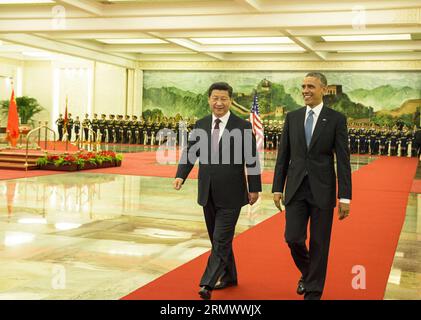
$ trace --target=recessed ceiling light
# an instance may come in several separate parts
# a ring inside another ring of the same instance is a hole
[[[305,52],[305,49],[297,45],[263,45],[257,46],[245,45],[239,46],[227,45],[225,46],[210,46],[202,47],[200,51],[205,52],[255,52],[267,53],[274,52],[272,53],[291,52]]]
[[[55,3],[54,1],[50,0],[0,0],[0,5],[3,4],[36,4],[51,3]]]
[[[47,58],[52,57],[52,54],[48,52],[42,51],[25,51],[21,53],[25,56],[41,58]]]
[[[95,39],[98,41],[107,44],[163,44],[168,43],[165,41],[160,39],[148,38],[141,39],[137,38],[139,39]]]
[[[203,45],[209,45],[238,44],[284,44],[293,43],[293,41],[287,37],[226,37],[224,38],[191,38],[191,40],[195,41]]]
[[[394,34],[390,35],[365,35],[343,36],[322,36],[323,39],[328,42],[337,41],[378,41],[399,40],[411,40],[411,35],[409,34]]]
[[[379,50],[373,49],[366,49],[368,50],[363,49],[359,49],[351,50],[353,49],[345,50],[338,50],[337,53],[365,53],[363,54],[371,53],[375,54],[388,53],[392,53],[399,52],[397,53],[403,52],[401,53],[408,52],[413,52],[416,50],[412,50],[398,49],[391,48],[389,49],[377,49]]]

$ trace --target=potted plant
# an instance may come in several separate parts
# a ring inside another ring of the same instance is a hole
[[[39,158],[37,161],[38,166],[42,169],[47,170],[57,170],[66,171],[85,170],[90,169],[110,167],[117,166],[121,166],[122,158],[123,156],[121,154],[117,154],[111,151],[103,151],[99,152],[85,152],[77,153],[73,155],[65,154],[47,154],[43,157]]]
[[[37,114],[44,110],[44,109],[38,102],[35,98],[30,97],[26,96],[18,97],[17,96],[16,101],[18,112],[19,117],[22,127],[28,127],[29,124],[33,126],[34,122],[33,117]],[[4,100],[0,102],[0,113],[5,117],[7,117],[9,110],[9,106],[10,100]]]
[[[78,170],[79,164],[76,157],[73,155],[66,154],[56,155],[48,155],[48,154],[43,157],[38,159],[37,162],[38,166],[42,169],[47,170],[72,171]]]

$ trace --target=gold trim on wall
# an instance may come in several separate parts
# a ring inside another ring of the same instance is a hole
[[[142,70],[229,70],[233,71],[237,70],[264,71],[262,70],[279,71],[321,70],[346,71],[417,71],[421,70],[421,61],[316,61],[298,61],[270,62],[252,61],[248,62],[244,61],[212,61],[206,62],[182,61],[148,61],[148,62],[138,62],[138,68]]]

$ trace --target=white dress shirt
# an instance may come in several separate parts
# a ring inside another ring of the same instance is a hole
[[[230,111],[228,111],[224,116],[219,118],[221,121],[219,124],[219,138],[218,142],[221,138],[227,123],[230,116]],[[212,126],[211,133],[212,135],[214,130],[215,124],[215,120],[219,117],[216,117],[212,112]]]
[[[311,110],[314,112],[313,117],[313,121],[312,134],[313,134],[316,124],[323,106],[323,102],[321,103],[315,107],[314,108],[310,108],[308,105],[306,108],[306,115],[304,121],[304,127],[307,120],[310,110]]]

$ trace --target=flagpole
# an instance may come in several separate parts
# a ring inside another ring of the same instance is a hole
[[[65,125],[66,135],[66,139],[65,150],[67,154],[68,148],[68,131],[67,127],[68,128],[67,124],[68,120],[67,115],[68,117],[67,113],[68,109],[68,97],[66,94],[66,98],[65,115]]]

